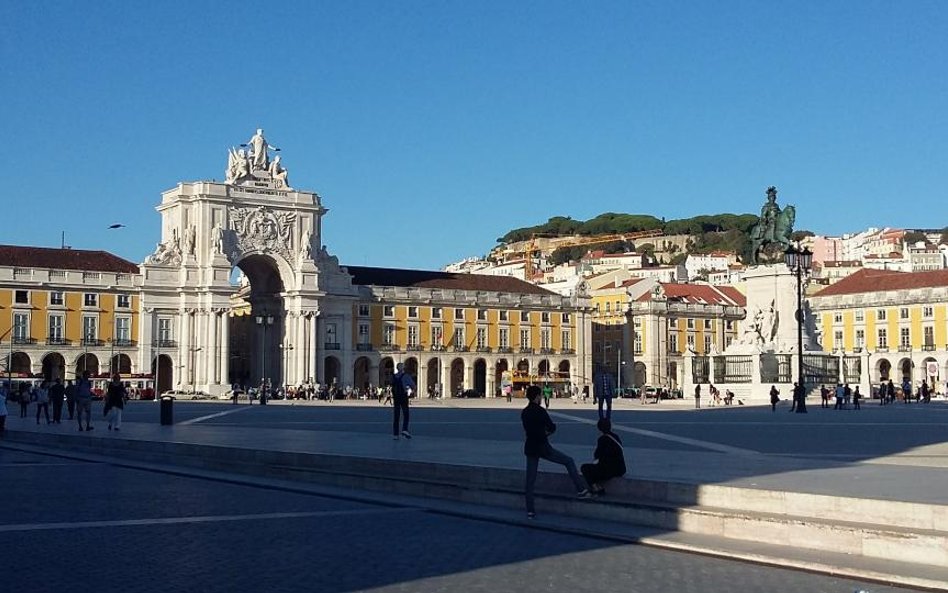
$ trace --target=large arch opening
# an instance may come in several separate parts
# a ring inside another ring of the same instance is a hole
[[[562,360],[558,366],[558,375],[557,380],[565,382],[571,381],[571,365],[569,360]]]
[[[635,362],[633,369],[633,385],[637,387],[644,386],[647,382],[647,368],[645,364],[641,362]]]
[[[487,396],[487,364],[485,360],[480,358],[475,360],[473,368],[474,380],[473,390],[480,396]]]
[[[464,386],[464,361],[460,358],[456,358],[451,362],[450,371],[450,394],[455,397],[462,394]]]
[[[96,355],[88,353],[82,353],[77,359],[75,367],[75,376],[80,377],[87,370],[93,377],[99,375],[99,361]]]
[[[31,358],[26,353],[20,352],[15,352],[10,355],[8,360],[9,370],[13,375],[20,376],[30,376],[32,372]]]
[[[368,358],[363,356],[358,358],[354,363],[353,370],[354,383],[356,388],[362,390],[366,390],[369,388],[371,381],[369,374],[370,374],[370,362]]]
[[[440,383],[441,383],[440,370],[440,361],[436,358],[432,358],[427,362],[426,369],[427,369],[426,376],[427,383],[426,385],[427,393],[432,396],[436,396],[440,394],[441,390]]]
[[[42,361],[42,373],[44,380],[52,382],[59,378],[65,384],[66,376],[66,365],[64,357],[55,351],[46,355]]]
[[[126,377],[131,374],[131,359],[127,354],[119,353],[112,356],[110,360],[109,373],[111,375],[117,372],[124,377]]]
[[[326,384],[330,386],[336,386],[341,388],[341,376],[340,372],[341,366],[339,360],[334,356],[327,356],[324,361],[324,371]]]
[[[505,377],[505,373],[509,373],[509,362],[505,359],[496,360],[494,373],[496,390],[495,395],[501,395],[505,387],[510,384],[510,377],[509,375]]]
[[[877,369],[878,377],[880,381],[887,381],[891,379],[891,364],[888,360],[883,358],[877,364]]]
[[[252,254],[238,261],[232,273],[231,280],[234,287],[229,332],[229,381],[246,387],[268,384],[274,389],[286,383],[285,370],[285,355],[298,346],[286,342],[286,329],[285,286],[278,264],[270,255]],[[338,368],[335,376],[339,377]]]
[[[900,378],[902,382],[908,381],[910,384],[913,380],[913,375],[914,363],[908,358],[903,358],[899,363],[900,374]]]
[[[381,360],[379,368],[379,385],[384,387],[391,384],[395,370],[394,360],[390,357],[386,357]]]
[[[410,357],[404,361],[405,368],[405,372],[411,376],[417,387],[418,383],[418,359],[414,357]],[[413,395],[418,396],[418,393]]]
[[[173,383],[173,365],[171,357],[166,354],[161,354],[152,359],[152,375],[155,381],[155,391],[159,395],[167,391],[171,390]]]

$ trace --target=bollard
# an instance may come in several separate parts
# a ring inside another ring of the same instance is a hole
[[[160,425],[173,425],[173,410],[174,396],[166,395],[160,398]]]

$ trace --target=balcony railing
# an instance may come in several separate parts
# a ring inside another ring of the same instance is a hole
[[[113,343],[115,347],[133,347],[138,343],[134,340],[128,339],[114,339]]]
[[[324,344],[324,349],[329,350],[341,350],[341,344],[337,342],[327,342],[325,343]]]
[[[911,347],[912,346],[903,344],[898,347],[898,351],[901,352],[911,352]]]
[[[469,352],[470,348],[467,346],[462,345],[460,346],[456,345],[451,349],[455,352]]]
[[[479,346],[476,348],[476,352],[481,353],[490,353],[492,350],[492,348],[487,346]]]
[[[888,346],[878,346],[875,350],[876,352],[885,353],[889,352],[889,350]]]
[[[102,346],[104,341],[96,338],[82,338],[81,343],[82,346]]]
[[[390,343],[384,343],[379,346],[378,350],[381,351],[394,351],[398,350],[398,346],[396,344]]]
[[[519,353],[524,354],[532,354],[534,353],[534,349],[530,347],[522,347],[519,349]]]
[[[513,353],[513,349],[510,347],[500,347],[496,350],[500,353],[508,354]]]
[[[357,344],[356,346],[356,350],[365,352],[372,351],[373,349],[373,345],[371,344]]]
[[[409,344],[406,348],[407,351],[422,351],[424,347],[419,344]]]
[[[551,348],[540,348],[539,353],[540,351],[540,354],[550,355],[555,354],[555,350]]]
[[[935,351],[936,347],[935,344],[927,343],[922,345],[921,349],[923,350],[921,351]]]
[[[32,345],[36,343],[36,339],[28,337],[16,337],[16,336],[12,338],[13,344],[22,345]]]
[[[446,346],[439,344],[434,344],[430,346],[430,351],[442,352],[446,350]]]
[[[153,344],[154,347],[159,348],[176,348],[178,343],[174,340],[156,340]]]
[[[571,355],[575,354],[575,349],[571,348],[562,348],[560,351],[561,354],[567,355]]]
[[[60,337],[48,337],[46,341],[46,345],[54,345],[63,346],[70,345],[73,341]]]

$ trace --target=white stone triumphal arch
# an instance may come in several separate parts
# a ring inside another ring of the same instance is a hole
[[[326,212],[317,193],[292,189],[279,157],[269,158],[276,149],[269,145],[260,129],[242,149],[230,149],[225,182],[184,182],[163,193],[158,210],[162,220],[161,241],[141,267],[143,275],[141,342],[139,368],[150,368],[158,375],[159,390],[172,389],[204,392],[213,395],[225,392],[234,380],[256,386],[265,378],[275,384],[297,384],[322,375],[317,337],[320,318],[351,318],[352,301],[358,296],[350,278],[321,245],[321,218]],[[236,296],[230,277],[235,266],[249,279],[249,289]],[[232,369],[240,367],[242,376],[234,376]],[[350,324],[338,323],[344,334]]]

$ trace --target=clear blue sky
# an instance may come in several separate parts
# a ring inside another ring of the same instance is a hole
[[[721,212],[759,212],[767,185],[779,186],[781,204],[796,204],[799,228],[835,234],[872,226],[937,227],[948,225],[945,208],[948,178],[948,3],[872,1],[759,2],[353,1],[338,2],[7,2],[0,30],[0,85],[4,118],[2,243],[58,246],[62,229],[75,248],[102,248],[140,262],[159,239],[159,194],[182,180],[223,178],[227,147],[246,141],[258,125],[280,148],[294,186],[319,192],[330,211],[324,221],[324,242],[345,264],[428,268],[487,251],[505,231],[562,215],[585,219],[605,211],[655,214],[669,219]],[[105,231],[111,222],[124,222],[129,228]]]

